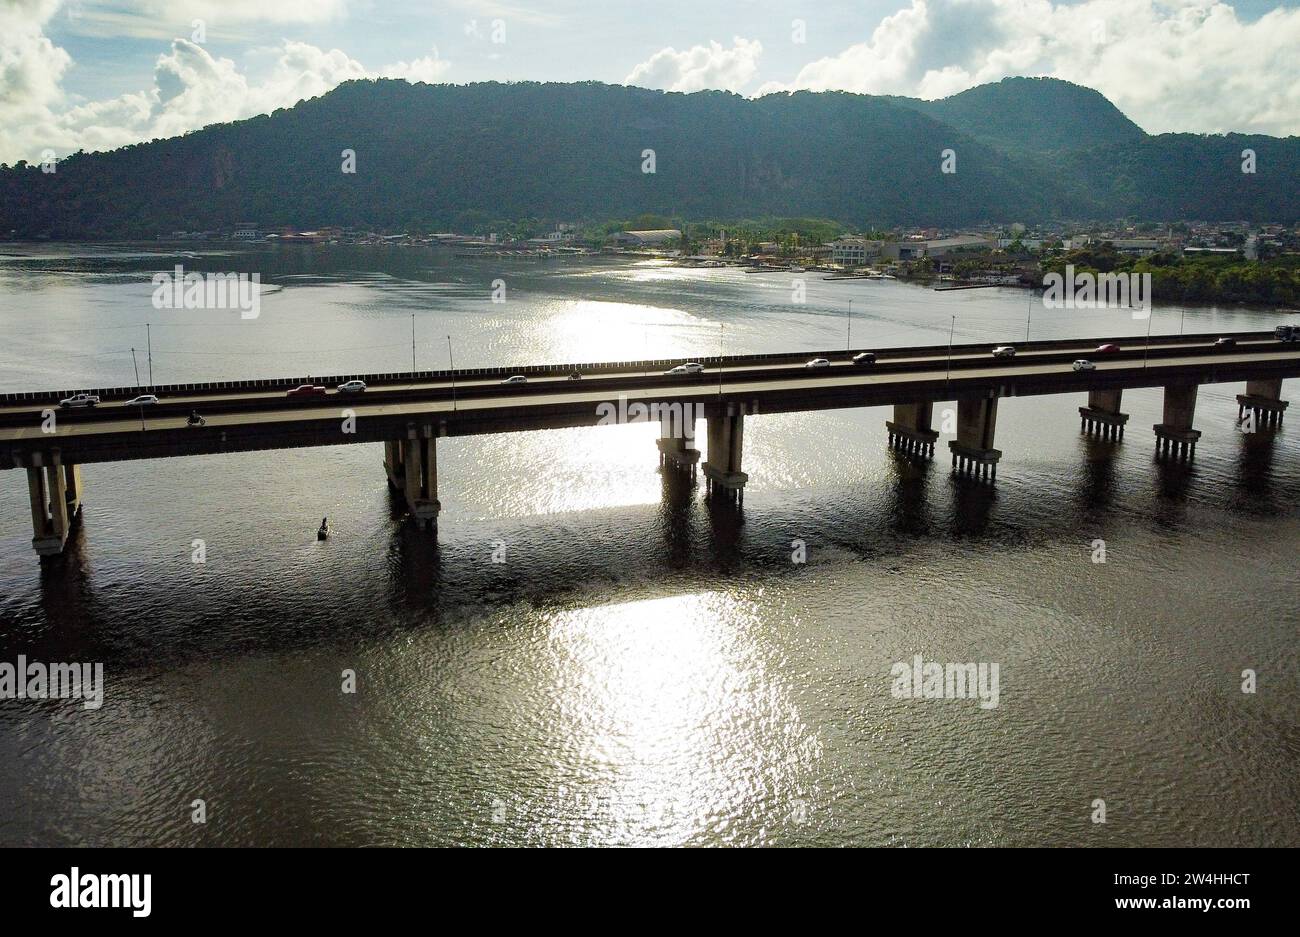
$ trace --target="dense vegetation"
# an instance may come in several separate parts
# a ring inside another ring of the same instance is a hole
[[[1106,218],[1290,220],[1300,217],[1300,138],[1147,136],[1095,92],[1058,81],[1023,79],[984,86],[939,102],[919,102],[834,92],[772,95],[754,100],[723,92],[681,94],[594,83],[419,85],[398,81],[355,81],[287,110],[106,153],[74,154],[49,174],[34,166],[0,167],[0,233],[59,238],[148,237],[175,230],[227,229],[244,220],[269,227],[338,225],[396,230],[480,230],[495,219],[576,220],[633,218],[646,212],[676,218],[816,217],[855,227],[957,226],[984,221]],[[1240,172],[1242,148],[1257,150],[1257,174]],[[957,173],[939,171],[945,148],[957,153]],[[342,173],[343,150],[356,151],[356,173]],[[655,173],[642,172],[646,149],[655,153]]]
[[[1105,243],[1070,252],[1044,261],[1043,271],[1062,272],[1067,264],[1073,265],[1076,273],[1151,273],[1152,298],[1163,301],[1203,302],[1241,302],[1277,305],[1300,305],[1300,258],[1288,255],[1264,262],[1243,260],[1240,256],[1211,255],[1194,257],[1157,254],[1136,258],[1118,253],[1111,244]]]

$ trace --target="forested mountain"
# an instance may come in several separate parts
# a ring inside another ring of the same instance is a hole
[[[1147,136],[1144,131],[1097,91],[1057,79],[1010,77],[995,83],[978,86],[944,99],[932,101],[898,97],[889,100],[909,106],[996,148],[1012,153],[1023,151],[1044,152],[1085,149],[1106,144],[1129,144],[1139,142]]]
[[[224,228],[246,220],[264,227],[330,225],[463,230],[489,218],[606,219],[650,212],[689,219],[813,215],[864,226],[1115,217],[1288,220],[1300,217],[1300,138],[1147,136],[1095,92],[1062,82],[1023,79],[990,84],[935,103],[834,92],[781,94],[752,99],[722,92],[679,94],[595,83],[419,85],[390,80],[348,82],[325,95],[267,115],[105,153],[72,155],[47,174],[32,165],[0,169],[0,232],[60,238],[151,237],[162,232]],[[1241,173],[1241,151],[1249,146],[1258,152],[1256,174]],[[942,152],[956,152],[956,173],[941,172]],[[355,151],[355,173],[342,172],[345,150]],[[643,172],[646,150],[654,150],[655,173]]]

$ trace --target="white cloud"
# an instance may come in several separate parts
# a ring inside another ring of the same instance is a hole
[[[635,67],[625,80],[625,84],[683,92],[711,89],[738,91],[756,75],[763,45],[758,41],[734,36],[732,49],[723,48],[717,41],[711,41],[708,46],[696,46],[680,52],[671,47],[663,49]]]
[[[36,161],[47,148],[62,156],[78,149],[101,150],[153,139],[178,135],[213,123],[226,122],[261,114],[325,93],[343,81],[360,78],[388,77],[430,82],[441,79],[451,66],[436,53],[408,62],[397,62],[373,71],[337,49],[326,51],[303,42],[285,41],[275,50],[276,58],[267,76],[254,82],[229,59],[212,56],[203,46],[185,39],[174,39],[168,52],[157,57],[152,88],[110,99],[69,107],[59,84],[72,59],[43,35],[43,28],[58,6],[58,0],[9,0],[0,9],[0,162]]]
[[[324,23],[346,16],[347,0],[133,0],[129,2],[97,2],[93,0],[69,0],[68,10],[69,29],[82,35],[99,39],[117,36],[144,38],[170,38],[180,33],[190,35],[195,20],[201,20],[209,37],[235,37],[241,35],[240,27],[250,24]]]
[[[1043,0],[911,0],[908,6],[881,21],[867,41],[805,66],[792,82],[764,84],[759,93],[803,88],[940,97],[1012,75],[1046,75],[1097,89],[1148,131],[1300,133],[1300,10],[1279,8],[1250,23],[1239,20],[1231,5],[1211,0],[1089,0],[1071,5]]]
[[[53,45],[43,33],[43,27],[59,6],[58,0],[8,0],[0,6],[0,155],[13,150],[19,136],[34,132],[38,140],[55,136],[51,110],[62,98],[60,83],[72,60],[65,51]],[[43,146],[28,155],[38,155]]]
[[[400,61],[383,68],[380,73],[382,77],[403,79],[415,83],[422,82],[430,84],[440,82],[450,68],[450,63],[439,58],[435,47],[432,55],[415,59],[409,63]]]

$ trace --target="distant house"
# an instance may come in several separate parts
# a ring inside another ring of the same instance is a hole
[[[869,258],[877,256],[881,250],[881,242],[874,241],[859,237],[843,237],[830,242],[826,246],[830,248],[831,258],[833,263],[844,266],[859,266],[865,264]]]
[[[1188,246],[1183,249],[1183,255],[1202,256],[1229,256],[1239,254],[1240,250],[1236,248],[1216,247]]]
[[[669,246],[681,241],[682,231],[675,229],[659,229],[655,230],[617,232],[609,237],[609,242],[614,246],[626,248],[648,248]]]
[[[1161,247],[1161,243],[1158,239],[1138,238],[1118,238],[1110,239],[1117,252],[1143,254],[1157,252]]]
[[[924,255],[933,258],[941,257],[953,251],[968,250],[989,249],[995,246],[996,240],[991,238],[974,235],[964,235],[953,237],[923,241]]]

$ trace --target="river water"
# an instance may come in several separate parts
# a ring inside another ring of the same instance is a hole
[[[102,661],[105,702],[0,699],[0,844],[1300,845],[1300,705],[1296,560],[1300,539],[1300,446],[1294,425],[1275,434],[1240,432],[1232,385],[1202,387],[1195,425],[1205,433],[1190,468],[1153,461],[1159,391],[1127,391],[1128,437],[1117,447],[1080,436],[1077,395],[1003,400],[996,431],[1002,458],[995,488],[952,478],[946,457],[918,468],[887,450],[883,408],[754,417],[745,427],[745,470],[751,475],[742,515],[657,472],[654,426],[640,425],[445,440],[439,443],[440,528],[435,536],[410,530],[385,485],[379,446],[363,445],[87,466],[84,519],[62,560],[41,563],[33,552],[24,474],[0,471],[0,661]],[[1019,289],[936,292],[899,282],[823,282],[819,276],[772,275],[599,260],[467,260],[424,248],[191,249],[0,244],[0,391],[135,384],[135,366],[156,382],[400,370],[422,367],[460,366],[942,343],[1055,337],[1144,335],[1148,324],[1123,311],[1049,310]],[[261,314],[154,309],[150,276],[180,263],[187,269],[259,272]],[[895,697],[892,666],[923,661],[998,664],[999,702]],[[1156,307],[1152,334],[1266,328],[1292,318],[1265,309]],[[323,544],[313,534],[324,514],[337,532]],[[1256,693],[1242,693],[1243,670],[1256,672]]]

